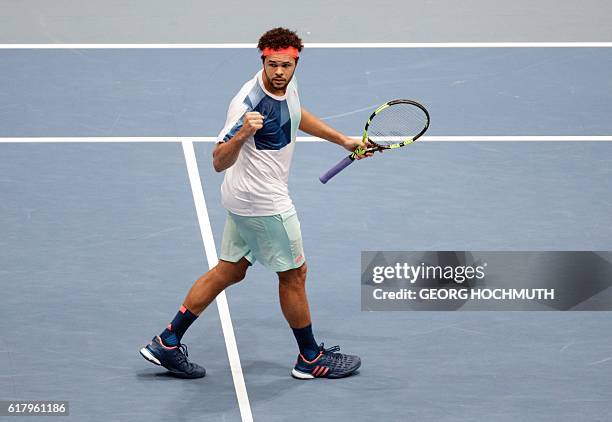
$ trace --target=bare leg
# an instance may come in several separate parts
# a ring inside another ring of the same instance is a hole
[[[302,328],[307,326],[311,323],[311,319],[306,292],[305,288],[305,284],[307,272],[307,266],[305,262],[301,267],[287,271],[278,273],[279,281],[279,295],[281,308],[284,315],[291,328]]]
[[[231,285],[244,279],[249,264],[245,257],[235,263],[220,260],[216,266],[204,274],[193,284],[186,297],[183,303],[185,307],[195,314],[198,315],[215,299],[217,295]]]

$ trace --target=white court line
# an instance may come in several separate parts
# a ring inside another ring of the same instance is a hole
[[[242,370],[228,304],[225,292],[221,292],[216,298],[216,302],[220,318],[232,375],[238,401],[242,422],[252,422],[253,418]],[[218,263],[218,259],[209,218],[193,145],[192,141],[181,141],[187,167],[192,193],[209,268],[213,268]]]
[[[602,41],[590,41],[588,42],[419,42],[397,43],[304,43],[305,48],[608,48],[612,47],[612,42]],[[166,44],[140,44],[118,43],[106,44],[88,43],[74,43],[62,44],[44,43],[42,44],[0,44],[0,49],[256,49],[256,43],[188,43]]]
[[[217,137],[6,137],[0,138],[0,144],[5,143],[164,143],[187,142],[206,142],[211,143],[216,142]],[[418,142],[543,142],[608,142],[612,141],[612,135],[584,136],[580,135],[568,136],[559,136],[551,135],[541,136],[537,135],[480,136],[423,136]],[[303,136],[305,137],[297,137],[297,142],[325,142],[323,139]],[[361,137],[361,135],[353,135],[356,137]]]

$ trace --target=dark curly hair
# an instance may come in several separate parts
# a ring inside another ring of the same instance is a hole
[[[301,39],[296,32],[281,27],[277,27],[266,32],[259,39],[257,47],[261,51],[266,48],[271,48],[275,50],[290,47],[295,47],[300,53],[304,46]],[[264,58],[262,55],[262,61]]]

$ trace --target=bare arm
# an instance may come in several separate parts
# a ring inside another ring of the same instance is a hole
[[[332,128],[308,111],[302,107],[301,110],[301,119],[299,129],[313,136],[327,140],[340,146],[352,152],[358,147],[367,147],[368,145],[363,143],[362,139],[356,138],[351,138]],[[373,154],[369,152],[364,155],[369,157]],[[358,156],[355,158],[360,159],[364,157],[364,156]]]
[[[348,137],[332,128],[308,111],[302,107],[301,110],[301,119],[299,129],[313,136],[328,140],[329,141],[344,147],[355,144],[355,140]],[[350,148],[346,148],[350,150],[355,148]]]
[[[232,166],[237,159],[241,148],[249,137],[242,135],[239,131],[236,135],[226,142],[222,143],[218,143],[213,152],[213,166],[216,172],[221,172]]]
[[[263,116],[257,112],[247,112],[243,119],[243,125],[239,131],[229,140],[226,142],[218,144],[213,152],[213,166],[216,172],[221,172],[232,166],[236,161],[240,151],[245,142],[259,129],[263,128]]]

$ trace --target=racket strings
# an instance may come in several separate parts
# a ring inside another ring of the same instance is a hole
[[[418,107],[411,104],[402,104],[392,105],[375,115],[370,124],[367,131],[369,139],[375,143],[382,146],[388,146],[408,141],[420,134],[428,126],[428,118],[424,111]]]

